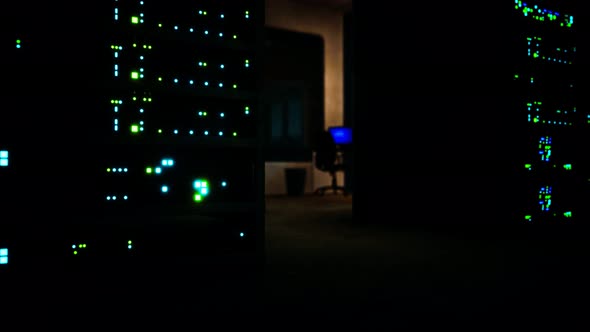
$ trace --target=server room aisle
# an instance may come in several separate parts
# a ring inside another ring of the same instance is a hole
[[[231,268],[222,264],[203,266],[189,264],[182,268],[167,269],[165,262],[157,261],[139,268],[108,265],[60,271],[56,266],[36,266],[18,278],[2,279],[3,288],[0,316],[23,315],[67,323],[80,318],[98,324],[126,321],[138,326],[162,321],[195,327],[213,323],[218,327],[260,324],[276,327],[309,326],[341,327],[361,326],[366,330],[388,327],[417,326],[423,324],[469,324],[504,326],[518,322],[532,326],[536,324],[559,323],[563,331],[569,331],[565,326],[579,321],[584,307],[579,305],[586,295],[584,266],[588,251],[582,235],[576,236],[545,233],[509,235],[491,231],[470,233],[399,229],[394,226],[360,224],[352,218],[351,196],[267,197],[266,264],[263,270]],[[20,324],[37,324],[40,320],[25,320]]]
[[[267,256],[265,313],[270,317],[280,317],[291,324],[311,321],[305,318],[318,318],[326,324],[346,326],[358,323],[365,328],[390,327],[449,322],[505,326],[511,322],[534,324],[547,321],[571,323],[580,317],[580,308],[573,303],[582,296],[581,267],[574,262],[584,257],[586,245],[567,236],[547,233],[529,234],[506,234],[489,230],[479,232],[437,231],[398,229],[394,226],[363,225],[352,219],[351,199],[340,196],[308,197],[299,198],[271,197],[267,199]]]

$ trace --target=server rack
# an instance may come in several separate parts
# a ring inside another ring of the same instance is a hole
[[[587,213],[588,173],[586,149],[588,145],[587,108],[578,94],[586,68],[578,63],[586,57],[579,55],[583,38],[579,29],[581,9],[576,1],[530,1],[435,3],[404,2],[396,5],[395,12],[380,7],[379,2],[355,2],[355,124],[356,128],[355,173],[358,178],[354,205],[357,220],[420,227],[497,230],[509,235],[517,228],[538,225],[567,225],[584,223]],[[388,195],[373,194],[380,188],[392,188]],[[365,36],[379,36],[375,41]]]
[[[579,105],[579,87],[583,80],[579,52],[578,17],[574,1],[525,1],[515,0],[513,6],[515,71],[514,75],[515,89],[515,97],[514,112],[521,115],[520,121],[526,121],[525,126],[527,135],[524,141],[523,163],[525,190],[522,213],[522,222],[541,225],[564,224],[581,224],[588,215],[587,201],[588,195],[588,158],[585,152],[588,146],[589,112]]]
[[[264,209],[259,90],[260,47],[264,17],[264,1],[210,1],[109,0],[85,2],[64,1],[48,3],[10,2],[2,6],[2,51],[6,76],[2,88],[3,111],[0,122],[0,148],[3,157],[0,171],[2,215],[0,221],[1,268],[7,269],[47,264],[65,267],[102,263],[129,262],[187,263],[245,261],[257,264],[263,259]]]

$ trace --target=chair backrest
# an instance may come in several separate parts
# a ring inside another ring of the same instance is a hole
[[[315,164],[316,168],[323,171],[330,171],[334,170],[336,165],[337,159],[337,146],[332,136],[328,131],[324,131],[320,136],[318,142],[317,149],[316,147]]]

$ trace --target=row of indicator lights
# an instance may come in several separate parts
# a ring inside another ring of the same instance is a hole
[[[9,163],[9,154],[7,150],[0,150],[0,167],[8,167]]]
[[[532,77],[531,75],[530,79],[530,83],[531,85],[535,83],[535,77]],[[519,74],[515,74],[514,77],[515,81],[516,80],[520,79],[520,75]],[[574,88],[574,84],[569,84],[570,89],[571,88]],[[558,113],[560,112],[558,109]]]
[[[16,48],[19,49],[23,46],[21,46],[21,41],[20,39],[16,39]]]
[[[529,112],[531,111],[533,106],[536,107],[535,110],[537,112],[541,111],[540,110],[540,106],[544,103],[540,101],[535,101],[531,103],[527,103],[527,108]],[[566,110],[556,110],[556,113],[561,114],[568,114],[568,111]],[[572,112],[572,113],[576,113],[577,111],[577,107],[573,107]]]
[[[144,127],[141,127],[137,125],[134,124],[130,126],[130,131],[132,134],[136,134],[140,132],[140,131],[144,131]],[[217,136],[221,137],[225,135],[224,131],[217,131]],[[118,132],[118,119],[115,119],[115,125],[114,130]],[[195,135],[195,130],[190,129],[189,131],[188,129],[188,134],[192,136]],[[210,131],[208,130],[204,130],[203,133],[204,136],[208,136],[210,135]],[[181,132],[177,129],[175,129],[171,131],[175,135],[177,135]],[[231,133],[231,136],[236,137],[238,136],[238,132],[235,131]],[[157,132],[160,135],[164,133],[163,129],[158,129]],[[143,121],[139,122],[143,124]]]
[[[143,78],[143,74],[142,74],[135,72],[131,72],[131,79],[136,80],[140,78]],[[202,85],[208,87],[212,85],[209,81],[204,81],[203,80]],[[222,88],[227,85],[222,82],[218,82],[216,85],[220,88]],[[180,82],[179,78],[175,78],[171,81],[175,84],[179,84]],[[187,80],[188,84],[191,85],[195,85],[195,81],[191,79],[192,80]],[[235,83],[230,86],[234,89],[238,89],[238,85]],[[163,82],[163,81],[162,77],[158,77],[158,82]]]
[[[205,29],[204,31],[203,29],[203,34],[208,36],[209,35],[213,35],[216,33],[209,33],[211,32],[207,29]],[[226,35],[222,32],[219,32],[215,34],[220,38],[222,38]],[[187,30],[191,33],[195,33],[195,29],[191,27]],[[238,35],[236,34],[232,34],[232,39],[236,40],[237,38],[238,40]],[[180,28],[177,26],[173,26],[173,30],[176,31],[180,31]],[[158,25],[159,28],[163,28],[163,25],[161,24]]]
[[[108,201],[117,201],[118,197],[117,195],[109,195],[111,196],[107,196],[106,199]],[[123,197],[122,195],[122,199],[126,201],[127,200],[129,199],[128,195],[124,195]]]
[[[542,104],[542,102],[538,101],[536,101],[532,103],[527,103],[528,117],[528,122],[548,124],[563,125],[568,126],[566,125],[572,126],[573,124],[572,122],[560,121],[542,120],[540,119],[540,115],[536,115],[534,118],[531,113],[532,112],[532,108],[535,107],[535,112],[540,112],[540,108]],[[568,111],[556,110],[557,115],[558,114],[568,114]],[[575,106],[571,112],[576,113],[577,109]]]
[[[208,67],[208,63],[204,61],[200,61],[197,63],[198,67]],[[244,67],[248,68],[249,66],[250,68],[250,61],[249,59],[245,59],[244,62]],[[219,66],[217,66],[221,69],[225,69],[226,68],[225,64],[219,64]]]
[[[74,244],[72,245],[73,253],[74,255],[78,255],[79,251],[79,250],[88,248],[87,247],[87,244]],[[129,250],[133,248],[132,241],[130,240],[128,241],[127,242],[127,247]],[[1,253],[0,251],[0,255],[1,257]],[[1,248],[0,250],[2,250]]]
[[[208,15],[208,12],[205,10],[199,10],[198,13],[199,15],[206,16]],[[244,17],[247,19],[251,18],[250,17],[250,13],[247,9],[244,13]],[[221,13],[218,15],[220,19],[225,19],[225,14],[223,13]]]
[[[210,131],[208,130],[204,130],[203,133],[204,136],[208,136],[210,135]],[[181,132],[177,129],[175,129],[171,132],[175,135],[177,135]],[[222,131],[218,131],[217,134],[220,137],[225,135],[226,134]],[[189,135],[195,135],[195,130],[188,130]],[[231,134],[233,137],[237,137],[238,136],[238,132],[236,132],[235,131]],[[161,129],[158,129],[158,134],[162,134],[165,132]]]
[[[124,173],[128,172],[128,168],[108,168],[106,169],[107,173]]]
[[[530,13],[533,19],[540,21],[545,21],[546,19],[549,21],[558,21],[558,19],[561,15],[560,13],[538,7],[537,5],[533,5],[533,7],[527,6],[528,5],[520,0],[515,0],[515,9],[518,10],[522,9],[523,15],[528,17]],[[572,28],[574,21],[574,16],[565,14],[563,18],[560,21],[560,26],[564,27]]]
[[[121,45],[112,45],[109,47],[113,50],[114,50],[115,57],[119,58],[118,57],[118,51],[122,51],[123,50],[123,46]],[[152,45],[145,44],[140,47],[141,48],[150,50],[152,49]],[[138,45],[139,44],[135,43],[131,45],[135,48],[139,47],[138,46]]]
[[[123,46],[119,45],[111,45],[111,49],[115,51],[114,52],[113,54],[115,58],[119,58],[119,51],[123,50]],[[206,67],[208,66],[207,62],[203,61],[199,61],[198,64],[199,67]],[[250,60],[245,58],[244,63],[244,67],[250,67]],[[152,46],[147,44],[143,44],[143,49],[151,50]],[[137,48],[139,44],[136,43],[132,44],[132,48]],[[223,69],[225,68],[225,64],[220,64],[218,68]],[[140,55],[139,59],[143,60],[145,59],[143,55]]]
[[[568,211],[563,213],[563,217],[568,218],[568,219],[573,217],[573,215],[571,211]],[[533,218],[533,216],[531,215],[525,215],[525,220],[529,222],[532,222]],[[558,214],[554,214],[555,217]]]
[[[139,16],[132,16],[131,15],[130,20],[132,24],[138,24],[145,23],[143,19],[144,15],[143,13],[140,13]],[[251,14],[249,10],[245,10],[243,13],[243,17],[246,19],[250,19],[251,15]],[[207,11],[205,10],[198,10],[197,12],[199,16],[209,16]],[[216,16],[222,20],[226,19],[226,14],[222,12],[214,16]],[[119,9],[115,8],[115,20],[118,20],[118,10]],[[161,27],[163,26],[160,22],[157,26]]]
[[[572,169],[572,164],[564,164],[563,167],[566,171],[571,171]],[[526,165],[525,163],[525,168],[530,171],[534,170],[533,169],[533,165],[529,163],[527,163]],[[553,165],[554,168],[557,168],[557,165]]]
[[[123,104],[123,100],[117,99],[112,99],[110,102],[115,105],[121,105]],[[150,97],[143,97],[142,100],[144,102],[152,102],[152,98]],[[131,98],[134,101],[138,101],[139,99],[135,96]]]
[[[123,105],[123,100],[117,99],[114,99],[110,100],[110,104],[117,105],[113,107],[117,107],[115,111],[116,112],[118,112],[118,105]],[[249,115],[251,110],[249,106],[244,106],[244,114]],[[144,102],[152,102],[152,98],[150,97],[143,97],[142,100]],[[207,116],[207,112],[205,111],[197,111],[199,116]],[[133,101],[137,101],[140,99],[135,96],[131,98]],[[220,117],[224,117],[224,113],[220,113]],[[140,109],[140,113],[143,113],[142,109]]]
[[[540,58],[544,60],[556,62],[566,64],[571,64],[574,62],[554,57],[542,56],[539,50],[535,50],[533,53],[532,46],[532,42],[535,41],[535,47],[540,47],[540,43],[537,43],[543,39],[540,37],[527,37],[527,43],[528,47],[527,51],[527,55],[536,59]],[[556,48],[555,51],[560,52],[562,56],[571,54],[576,52],[576,47],[573,47],[571,51],[568,54],[568,50],[564,48]]]
[[[8,249],[6,248],[0,248],[0,265],[4,265],[8,264]]]
[[[552,187],[550,186],[544,186],[546,187],[541,188],[539,192],[538,199],[539,197],[539,205],[541,206],[541,210],[544,211],[549,211],[551,206],[552,200],[552,194],[551,196],[552,191]]]

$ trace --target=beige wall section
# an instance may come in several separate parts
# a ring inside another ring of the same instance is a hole
[[[285,168],[302,168],[306,169],[305,192],[308,193],[313,191],[313,176],[310,176],[313,172],[311,163],[301,162],[273,162],[271,163],[267,162],[265,166],[265,193],[268,195],[282,195],[287,193],[286,188]]]
[[[325,53],[324,58],[325,74],[324,72],[324,91],[325,127],[342,125],[343,119],[343,11],[332,8],[303,3],[292,0],[266,0],[266,26],[314,34],[323,36]],[[313,163],[273,163],[266,163],[265,189],[267,194],[286,194],[286,185],[284,177],[284,169],[288,167],[305,167],[308,171],[306,187],[306,192],[312,192],[316,187],[330,184],[331,180],[330,176],[326,173],[319,171],[313,167]],[[342,184],[343,177],[339,174],[338,184]]]
[[[317,34],[323,37],[325,50],[324,60],[325,70],[324,76],[325,84],[324,90],[325,94],[325,126],[341,125],[343,120],[343,12],[332,8],[312,5],[291,0],[266,0],[266,26],[301,32]]]

